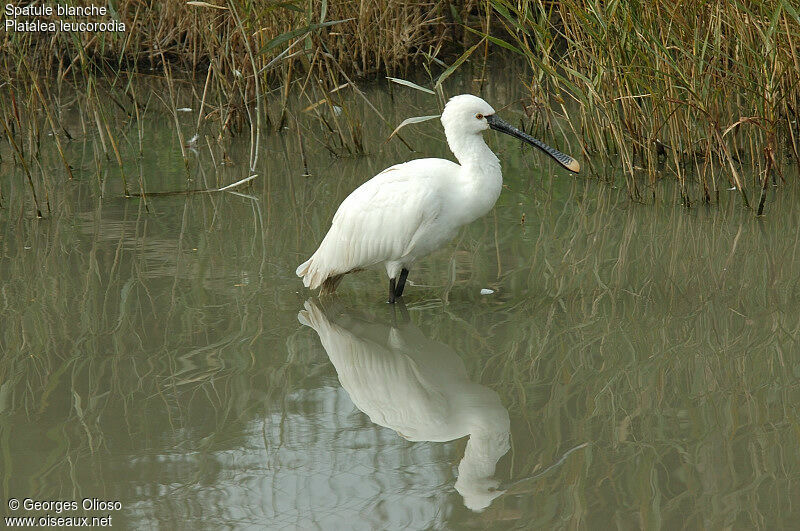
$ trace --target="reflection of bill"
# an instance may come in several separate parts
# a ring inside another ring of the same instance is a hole
[[[455,487],[464,499],[464,504],[473,511],[482,511],[505,491],[497,490],[499,482],[493,478],[497,461],[509,450],[509,417],[497,394],[485,386],[470,381],[461,358],[446,345],[426,338],[410,321],[394,326],[366,321],[345,312],[323,312],[313,300],[309,300],[298,316],[300,322],[315,329],[337,372],[341,384],[357,407],[375,423],[394,430],[409,441],[446,442],[469,435],[464,456],[458,466],[458,476]]]

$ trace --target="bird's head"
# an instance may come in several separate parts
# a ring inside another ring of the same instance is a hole
[[[494,109],[484,100],[476,96],[466,94],[453,97],[447,102],[441,116],[441,120],[445,130],[459,131],[460,134],[478,134],[490,127],[487,117],[495,114]]]
[[[476,96],[466,94],[453,97],[446,104],[441,116],[441,120],[452,149],[458,140],[470,135],[477,135],[489,128],[518,138],[542,150],[565,168],[577,174],[580,170],[580,164],[573,158],[553,148],[523,132],[501,119],[487,102]]]

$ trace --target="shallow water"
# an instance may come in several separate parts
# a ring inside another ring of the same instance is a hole
[[[320,145],[321,132],[308,130],[305,146],[311,177],[304,173],[298,137],[291,131],[266,137],[254,184],[241,192],[123,199],[119,169],[104,163],[102,193],[96,174],[97,136],[79,136],[66,147],[77,179],[68,183],[56,154],[45,151],[41,170],[52,177],[51,212],[36,220],[23,174],[3,151],[0,222],[0,490],[5,498],[45,500],[120,500],[121,511],[89,511],[90,516],[112,514],[114,527],[458,528],[462,527],[781,528],[800,518],[800,422],[796,408],[800,397],[800,241],[797,187],[783,187],[769,196],[766,218],[758,219],[723,187],[718,205],[683,208],[670,184],[659,184],[655,205],[632,204],[623,191],[584,177],[572,177],[509,138],[486,135],[503,162],[506,187],[494,210],[412,271],[401,308],[385,305],[385,275],[372,271],[345,278],[338,297],[316,300],[293,274],[322,238],[337,204],[358,184],[392,163],[417,156],[448,156],[436,121],[403,131],[417,155],[395,140],[382,142],[404,117],[436,113],[436,101],[398,91],[395,101],[373,90],[369,93],[391,125],[379,125],[355,96],[350,110],[365,121],[368,157],[334,158]],[[166,118],[147,121],[145,157],[125,156],[126,178],[149,191],[191,189],[236,181],[247,176],[247,139],[226,147],[234,165],[215,167],[206,147],[190,154],[192,181],[187,183],[173,124]],[[1,515],[40,516],[56,511],[9,511],[4,504]],[[513,100],[498,88],[485,94],[491,102]],[[196,117],[180,117],[188,135]],[[516,108],[503,112],[514,123]]]

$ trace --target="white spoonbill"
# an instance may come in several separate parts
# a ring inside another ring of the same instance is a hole
[[[516,137],[542,150],[567,169],[577,173],[581,168],[577,161],[519,130],[496,116],[494,109],[481,98],[471,95],[459,95],[448,100],[441,117],[448,145],[460,164],[444,159],[431,158],[417,159],[388,168],[360,186],[342,202],[333,218],[331,227],[315,253],[295,271],[311,289],[322,288],[320,294],[332,293],[345,274],[380,265],[385,266],[389,279],[389,303],[402,295],[409,269],[416,260],[432,252],[454,237],[458,229],[484,215],[493,207],[501,191],[502,177],[499,160],[484,142],[482,132],[490,128]]]

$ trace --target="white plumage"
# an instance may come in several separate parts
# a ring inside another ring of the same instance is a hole
[[[295,270],[306,286],[313,289],[321,287],[323,293],[333,292],[344,274],[370,267],[384,266],[390,279],[390,303],[402,293],[408,270],[416,260],[435,250],[454,237],[459,228],[486,214],[494,205],[503,186],[499,161],[483,140],[482,132],[491,128],[516,136],[542,149],[572,171],[580,169],[577,162],[512,127],[495,116],[493,108],[482,99],[471,95],[451,97],[441,116],[448,143],[459,164],[443,159],[430,158],[414,160],[388,168],[360,186],[342,202],[333,218],[331,227],[315,253]]]
[[[315,329],[337,373],[340,382],[357,408],[369,416],[373,423],[392,429],[407,440],[443,442],[469,436],[464,455],[458,466],[458,477],[454,487],[462,496],[466,506],[475,511],[481,511],[505,491],[498,489],[499,481],[493,477],[498,460],[509,450],[510,421],[508,413],[496,392],[470,380],[460,357],[447,345],[427,338],[410,322],[391,327],[359,318],[345,312],[323,311],[310,299],[298,316],[300,322]]]

